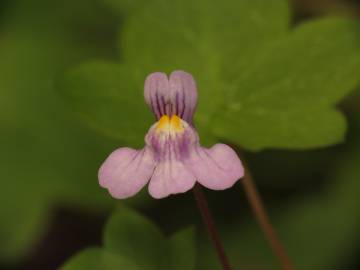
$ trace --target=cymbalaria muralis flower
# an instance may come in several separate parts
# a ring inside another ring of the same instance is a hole
[[[197,91],[195,82],[191,74],[181,71],[173,71],[169,78],[163,73],[158,72],[150,74],[145,81],[144,94],[145,100],[155,115],[157,122],[151,126],[145,137],[145,147],[141,150],[135,150],[127,147],[117,149],[108,157],[99,170],[99,181],[101,186],[108,189],[111,195],[116,198],[127,198],[136,194],[149,182],[149,194],[155,198],[163,198],[171,194],[182,193],[191,189],[197,181],[208,189],[221,190],[231,187],[244,173],[243,167],[236,153],[228,146],[224,144],[217,144],[209,149],[201,147],[199,143],[199,137],[193,125],[193,116],[197,102]]]

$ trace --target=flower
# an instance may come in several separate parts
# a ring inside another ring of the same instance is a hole
[[[195,82],[191,74],[181,71],[173,71],[168,79],[166,74],[158,72],[150,74],[146,79],[144,89],[145,100],[155,115],[157,122],[151,126],[145,138],[145,147],[141,150],[136,150],[124,147],[116,150],[107,158],[100,168],[98,176],[100,185],[108,190],[113,197],[122,199],[130,197],[136,194],[149,182],[148,191],[153,198],[163,198],[175,193],[183,193],[191,189],[197,181],[202,185],[212,190],[222,190],[230,187],[243,176],[244,170],[240,160],[232,148],[224,144],[217,144],[209,149],[200,146],[199,137],[193,124],[193,116],[197,102],[197,91]]]

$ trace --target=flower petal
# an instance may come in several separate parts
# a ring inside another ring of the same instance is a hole
[[[186,166],[193,172],[198,182],[209,189],[220,190],[227,189],[234,185],[234,183],[244,175],[244,169],[239,158],[233,149],[224,144],[215,144],[212,148],[208,149],[198,146],[192,152],[190,158],[185,161]]]
[[[193,115],[195,111],[197,103],[197,91],[196,84],[191,74],[187,73],[183,71],[175,71],[171,73],[169,81],[170,89],[173,93],[174,99],[173,101],[176,106],[176,114],[187,122],[192,125],[193,119]]]
[[[100,168],[98,176],[100,185],[105,188],[107,188],[113,197],[122,199],[130,197],[134,195],[141,190],[142,187],[147,183],[154,171],[156,162],[154,160],[152,151],[146,147],[140,151],[128,148],[120,148],[114,151],[105,161]]]
[[[145,80],[144,93],[145,101],[154,113],[157,119],[159,119],[164,115],[171,116],[175,114],[190,124],[192,124],[193,113],[194,113],[197,103],[197,93],[196,84],[191,74],[181,71],[173,71],[168,80],[166,74],[158,72],[150,74]]]
[[[151,109],[154,113],[156,118],[159,119],[166,113],[166,103],[168,99],[169,91],[169,83],[166,73],[156,72],[151,74],[146,78],[144,88],[144,94],[145,100],[147,104]]]
[[[149,184],[149,192],[151,196],[158,199],[166,197],[170,195],[170,194],[183,193],[191,189],[194,185],[196,181],[194,176],[180,161],[174,160],[169,160],[167,161],[161,162],[157,165]]]

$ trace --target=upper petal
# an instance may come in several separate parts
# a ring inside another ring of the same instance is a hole
[[[160,119],[162,115],[166,114],[166,102],[168,101],[169,91],[169,82],[167,77],[165,73],[156,72],[151,74],[146,78],[144,88],[144,94],[145,100],[148,105],[154,113],[157,119]]]
[[[244,169],[239,158],[233,149],[224,144],[215,144],[212,148],[208,149],[199,146],[195,147],[188,159],[184,161],[186,165],[193,173],[199,183],[208,188],[216,190],[221,190],[229,188],[244,175]]]
[[[114,151],[105,161],[99,170],[98,176],[100,185],[105,188],[107,188],[113,197],[122,199],[130,197],[134,195],[141,190],[141,189],[148,181],[153,173],[156,163],[154,159],[152,151],[146,147],[140,151],[128,148],[120,148]]]
[[[196,84],[191,74],[181,71],[173,71],[168,80],[166,74],[158,72],[150,74],[145,80],[144,93],[145,100],[154,113],[157,119],[166,114],[167,116],[177,115],[192,125],[192,119],[197,103],[197,93]]]
[[[183,71],[173,71],[170,76],[169,83],[171,91],[174,93],[175,103],[178,107],[177,110],[177,115],[179,116],[187,122],[192,124],[193,120],[193,115],[195,111],[197,103],[197,89],[196,84],[191,74]]]

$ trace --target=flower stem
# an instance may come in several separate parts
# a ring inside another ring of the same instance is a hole
[[[277,257],[282,266],[282,269],[287,270],[294,270],[294,267],[284,248],[275,231],[270,221],[258,191],[254,183],[253,178],[249,170],[248,166],[244,163],[245,172],[245,176],[241,181],[245,191],[248,200],[251,206],[253,212],[274,253]]]
[[[212,215],[210,211],[204,194],[200,185],[198,183],[194,186],[193,190],[194,194],[197,204],[202,216],[203,222],[204,222],[208,232],[210,236],[221,263],[224,270],[230,270],[232,269],[230,265],[229,261],[226,255],[214,222]]]

